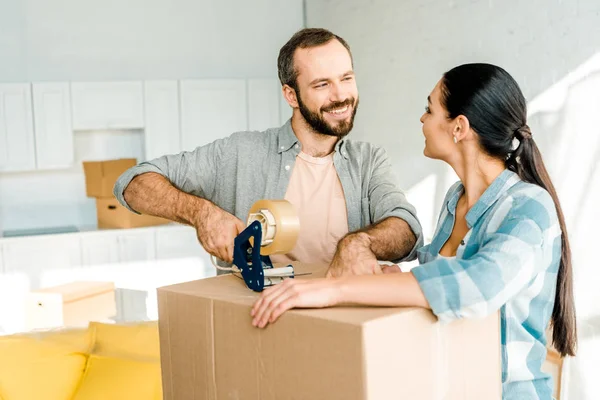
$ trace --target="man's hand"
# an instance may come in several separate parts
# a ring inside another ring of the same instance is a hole
[[[241,220],[206,200],[198,213],[194,225],[196,229],[198,238],[201,244],[207,252],[217,257],[226,262],[231,263],[233,259],[234,238],[247,227],[244,224]]]
[[[327,277],[337,277],[351,275],[369,275],[381,273],[381,269],[377,259],[370,248],[370,241],[369,236],[365,233],[361,232],[348,235],[341,240],[338,244],[337,250],[326,274]]]

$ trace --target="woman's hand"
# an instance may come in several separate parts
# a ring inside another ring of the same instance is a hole
[[[273,323],[286,311],[292,308],[316,308],[327,307],[335,305],[340,302],[340,287],[338,280],[329,278],[304,280],[305,279],[288,279],[281,283],[269,288],[265,289],[253,307],[251,314],[253,318],[252,324],[257,327],[263,328],[269,323]]]

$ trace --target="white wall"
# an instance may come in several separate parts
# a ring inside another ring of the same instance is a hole
[[[2,59],[0,66],[0,81],[142,79],[213,77],[273,77],[276,72],[276,58],[280,47],[303,23],[302,0],[251,0],[130,0],[125,2],[118,0],[0,0],[0,52]]]
[[[576,290],[581,342],[579,356],[571,363],[565,384],[570,399],[584,400],[600,398],[595,378],[600,375],[600,299],[597,294],[597,284],[600,280],[594,248],[598,237],[594,223],[600,219],[600,117],[600,3],[596,0],[562,1],[473,0],[468,2],[431,0],[425,2],[380,0],[306,0],[306,26],[329,28],[346,39],[353,50],[361,103],[352,136],[384,145],[392,157],[400,182],[416,205],[427,232],[431,232],[443,195],[456,177],[439,162],[426,159],[422,154],[424,144],[419,120],[429,93],[443,72],[459,64],[469,62],[491,62],[503,66],[518,80],[529,102],[530,124],[561,197],[569,228],[575,263]]]
[[[227,0],[134,0],[128,1],[106,0],[101,2],[88,0],[0,0],[0,82],[80,81],[217,78],[277,78],[276,59],[280,48],[294,32],[303,26],[302,0]],[[0,229],[10,230],[71,225],[94,225],[96,221],[94,200],[85,197],[84,181],[80,160],[136,157],[139,161],[144,153],[142,132],[118,132],[76,132],[75,137],[76,166],[70,170],[28,173],[0,173]]]

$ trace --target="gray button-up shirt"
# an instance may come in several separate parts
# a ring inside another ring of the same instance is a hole
[[[284,199],[296,158],[301,150],[301,144],[292,130],[290,119],[282,127],[269,129],[265,131],[237,132],[191,151],[186,151],[173,155],[167,155],[141,163],[122,174],[114,186],[114,193],[119,202],[133,212],[124,199],[123,191],[135,176],[148,172],[155,172],[163,175],[176,187],[183,191],[209,200],[245,222],[253,202],[263,199]],[[335,145],[334,162],[345,195],[349,230],[352,232],[392,216],[399,217],[407,222],[417,238],[417,243],[410,253],[399,262],[416,259],[416,249],[423,245],[422,228],[416,216],[416,211],[398,187],[385,150],[368,143],[342,139]]]

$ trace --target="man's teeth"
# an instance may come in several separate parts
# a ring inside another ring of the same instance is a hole
[[[347,111],[348,110],[348,106],[345,106],[345,107],[333,110],[327,111],[334,114],[341,114]]]

